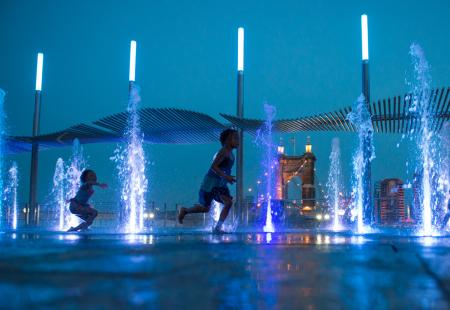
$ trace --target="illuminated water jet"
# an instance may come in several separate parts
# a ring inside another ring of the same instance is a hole
[[[148,182],[146,176],[146,162],[145,153],[143,148],[144,136],[140,128],[140,122],[137,108],[141,99],[139,93],[139,88],[136,84],[131,84],[128,106],[127,110],[129,114],[127,126],[124,135],[125,145],[117,147],[113,159],[117,164],[118,175],[122,187],[121,194],[121,199],[123,210],[121,218],[122,229],[129,233],[136,233],[141,232],[144,228],[144,215],[145,197],[147,190]]]

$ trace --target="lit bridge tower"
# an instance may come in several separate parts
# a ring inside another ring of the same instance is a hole
[[[284,200],[288,199],[288,182],[295,177],[300,177],[302,181],[302,206],[313,208],[315,204],[315,187],[314,183],[315,179],[315,164],[316,158],[312,152],[312,147],[310,137],[307,137],[305,152],[303,155],[299,156],[294,155],[290,156],[284,154],[284,147],[278,147],[278,160],[279,166],[276,187],[276,200]]]

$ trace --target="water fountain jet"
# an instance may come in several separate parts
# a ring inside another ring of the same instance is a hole
[[[340,160],[341,156],[339,138],[334,137],[332,141],[332,150],[329,157],[330,163],[330,167],[328,177],[327,185],[327,189],[328,205],[333,208],[333,222],[332,229],[335,231],[341,230],[342,226],[339,217],[339,198],[342,191],[342,186],[341,182],[342,178],[341,168],[341,164]]]
[[[143,150],[144,137],[140,127],[140,123],[137,106],[141,100],[139,93],[139,87],[133,83],[131,84],[128,106],[127,110],[129,114],[127,127],[124,133],[125,146],[119,146],[115,151],[115,155],[112,159],[117,163],[118,175],[122,186],[121,195],[121,200],[123,208],[121,223],[126,233],[137,233],[143,231],[144,227],[144,216],[145,196],[147,191],[148,181],[146,177],[146,161],[144,149]]]

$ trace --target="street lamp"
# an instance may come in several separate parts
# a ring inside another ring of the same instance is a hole
[[[38,157],[39,145],[36,141],[32,141],[31,158],[30,181],[29,204],[30,212],[27,213],[27,224],[30,224],[29,220],[31,215],[32,224],[37,224],[37,216],[38,212],[37,201],[37,189],[38,167]],[[38,53],[37,58],[36,76],[35,91],[35,102],[33,124],[32,136],[33,138],[39,135],[41,100],[43,64],[44,57],[43,53]]]
[[[244,214],[243,209],[244,192],[243,181],[244,180],[243,173],[243,161],[244,151],[243,130],[239,129],[238,128],[238,132],[240,143],[237,150],[236,171],[236,197],[237,195],[236,203],[237,207],[236,210],[238,219],[242,222]],[[244,28],[240,27],[238,29],[238,46],[237,79],[237,118],[244,118],[244,100],[243,93],[244,71]]]
[[[238,61],[237,70],[240,71],[244,71],[244,28],[240,27],[238,29]]]
[[[366,164],[363,173],[363,199],[364,209],[362,219],[359,219],[359,227],[361,227],[362,223],[369,224],[371,223],[373,205],[372,200],[371,191],[372,187],[371,182],[371,154],[369,148],[374,133],[370,132],[368,136],[364,138],[364,150],[363,157]],[[367,109],[371,114],[370,103],[370,91],[369,68],[369,55],[368,32],[368,18],[366,14],[362,14],[361,17],[361,28],[362,50],[362,92],[364,96]]]
[[[130,54],[129,73],[129,82],[135,82],[135,75],[136,57],[136,44],[137,44],[135,40],[132,40],[130,43]]]
[[[368,21],[367,16],[368,15],[365,14],[361,15],[361,19],[362,47],[362,59],[363,61],[367,61],[369,60],[368,41]]]
[[[37,57],[37,61],[36,78],[36,85],[35,90],[37,91],[41,91],[42,89],[42,80],[43,64],[43,60],[44,56],[43,53],[38,53]]]

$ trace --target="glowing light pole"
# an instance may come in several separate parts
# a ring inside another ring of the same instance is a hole
[[[136,46],[137,44],[135,40],[132,40],[130,43],[130,54],[129,73],[129,91],[131,91],[132,86],[135,81],[135,77],[136,57]]]
[[[34,139],[32,143],[31,158],[30,187],[29,200],[29,209],[27,213],[27,224],[37,224],[38,214],[39,210],[37,204],[37,188],[38,166],[38,160],[39,144]],[[33,124],[33,129],[32,134],[33,138],[39,135],[40,117],[40,113],[42,101],[42,83],[43,61],[44,56],[43,53],[38,53],[37,58],[36,82],[35,89],[35,104]]]
[[[374,217],[373,210],[371,177],[371,150],[370,146],[373,138],[373,132],[370,132],[364,141],[364,145],[363,158],[366,164],[364,169],[363,184],[364,188],[363,201],[364,206],[363,219],[364,224],[372,224],[373,218]],[[368,19],[366,14],[362,14],[361,19],[362,52],[362,90],[369,113],[371,114],[370,103],[370,93],[369,70],[369,55],[368,32]]]
[[[244,98],[243,94],[244,72],[244,28],[240,27],[238,29],[238,53],[237,76],[237,117],[242,118],[244,117]],[[241,222],[244,214],[243,210],[244,206],[243,201],[244,190],[243,185],[243,163],[244,149],[243,130],[238,128],[238,132],[240,143],[237,152],[236,175],[236,201],[237,211],[239,222]]]
[[[369,67],[368,32],[368,22],[367,15],[363,14],[361,17],[362,44],[362,90],[366,100],[366,104],[370,104],[370,95],[369,72]]]

